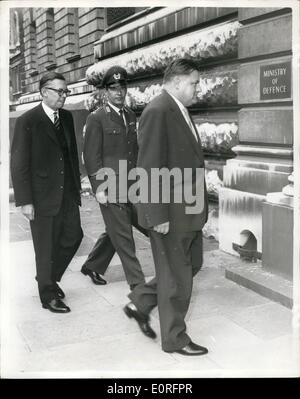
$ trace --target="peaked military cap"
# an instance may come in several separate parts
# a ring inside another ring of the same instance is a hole
[[[113,84],[120,83],[126,83],[127,79],[127,73],[125,69],[119,66],[111,66],[105,73],[102,80],[102,87],[105,87]]]

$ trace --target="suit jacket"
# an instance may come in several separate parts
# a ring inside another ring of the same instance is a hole
[[[191,174],[191,185],[194,189],[199,183],[196,179],[196,168],[202,168],[202,174],[203,178],[201,182],[200,193],[198,189],[199,200],[202,205],[200,210],[192,214],[187,214],[187,208],[190,204],[183,199],[180,204],[174,201],[173,194],[175,190],[174,182],[171,181],[170,188],[170,203],[165,203],[160,199],[158,203],[151,203],[150,198],[147,203],[138,203],[137,207],[139,224],[145,228],[149,229],[156,225],[169,221],[170,223],[170,231],[177,231],[184,232],[201,230],[207,220],[208,206],[207,195],[204,176],[204,158],[201,146],[200,139],[197,141],[187,123],[174,99],[164,90],[161,94],[157,97],[145,108],[139,121],[138,142],[139,149],[137,166],[143,168],[147,171],[149,177],[153,168],[166,168],[170,170],[174,168],[179,168],[184,176],[184,168],[190,168]],[[166,182],[162,179],[159,189],[162,190]]]
[[[95,111],[88,116],[86,124],[86,130],[84,142],[83,156],[86,170],[92,186],[93,192],[96,193],[98,186],[106,180],[99,178],[99,170],[103,168],[111,168],[114,172],[116,176],[116,185],[118,185],[119,178],[122,176],[127,182],[128,172],[133,168],[135,168],[137,159],[137,144],[136,117],[134,112],[125,106],[125,113],[127,124],[126,128],[124,122],[120,115],[113,110],[109,105],[105,106]],[[126,167],[120,169],[119,164],[121,159]],[[121,199],[120,198],[119,194],[117,189],[117,200]],[[127,198],[122,198],[125,203]]]
[[[28,204],[33,204],[35,208],[35,212],[41,215],[48,216],[52,216],[57,214],[61,206],[63,196],[64,180],[64,162],[62,149],[57,139],[55,129],[53,123],[45,113],[41,104],[23,114],[17,119],[11,149],[11,172],[15,198],[16,206],[20,206]],[[59,113],[60,122],[64,132],[68,147],[69,155],[69,159],[74,176],[74,180],[77,191],[76,201],[80,206],[80,175],[77,148],[72,115],[69,111],[60,108]]]

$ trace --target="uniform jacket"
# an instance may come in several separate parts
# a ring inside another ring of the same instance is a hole
[[[155,98],[144,110],[139,122],[138,142],[139,150],[137,166],[145,169],[150,176],[152,168],[166,168],[169,170],[175,168],[179,168],[183,174],[184,168],[190,168],[192,172],[192,178],[191,182],[194,188],[196,183],[195,176],[196,168],[202,168],[204,176],[204,158],[201,143],[197,141],[184,118],[178,106],[171,96],[164,89],[161,95]],[[161,201],[157,203],[146,202],[137,204],[139,224],[143,227],[149,229],[156,225],[169,221],[170,223],[170,231],[179,231],[184,232],[201,230],[207,220],[208,203],[204,177],[203,179],[200,192],[203,206],[200,212],[193,214],[187,214],[186,209],[187,204],[184,200],[180,203],[175,203],[172,196],[174,190],[174,186],[171,180],[170,190],[171,194],[169,203],[164,203]],[[160,191],[165,183],[163,181],[160,186]]]
[[[88,116],[86,124],[86,129],[83,154],[86,170],[92,186],[93,192],[96,193],[98,187],[104,180],[97,178],[97,172],[102,168],[110,168],[115,172],[117,180],[116,184],[121,176],[127,180],[127,176],[129,171],[136,166],[137,156],[137,144],[136,117],[134,112],[125,106],[125,113],[127,126],[125,127],[122,117],[108,105],[105,106],[95,111]],[[119,160],[126,162],[126,168],[119,169]],[[117,200],[118,198],[118,190],[117,192]]]
[[[11,149],[11,172],[15,198],[16,206],[20,206],[28,204],[33,204],[37,213],[46,216],[53,216],[57,214],[62,203],[64,183],[64,162],[62,149],[56,137],[56,133],[53,123],[45,113],[41,104],[24,113],[17,119]],[[77,148],[72,115],[69,111],[60,108],[59,113],[60,123],[64,130],[65,137],[68,145],[70,163],[74,174],[74,180],[78,191],[77,200],[78,205],[80,205],[80,175]]]

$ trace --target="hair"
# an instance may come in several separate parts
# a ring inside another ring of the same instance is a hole
[[[167,67],[164,73],[163,82],[164,83],[168,82],[174,78],[175,76],[182,75],[188,75],[192,73],[193,71],[197,71],[199,70],[198,65],[195,61],[191,59],[180,58],[171,62]]]
[[[55,72],[48,72],[42,76],[40,80],[39,87],[40,93],[41,91],[41,89],[45,86],[47,82],[52,81],[56,79],[62,80],[65,81],[65,79],[63,75],[59,73]]]

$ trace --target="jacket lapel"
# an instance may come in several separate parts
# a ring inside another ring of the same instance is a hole
[[[110,117],[112,121],[118,124],[123,127],[124,127],[124,122],[120,115],[113,109],[107,105],[110,109]]]
[[[61,125],[62,125],[64,134],[67,142],[68,148],[70,148],[71,141],[70,137],[70,133],[68,124],[66,122],[66,118],[64,116],[63,112],[60,112],[59,110],[59,117]]]
[[[46,133],[59,145],[59,143],[56,136],[55,128],[52,122],[48,116],[46,114],[41,104],[38,107],[38,111],[40,115],[40,117],[39,118],[43,126],[43,131],[45,128]]]
[[[198,142],[195,137],[193,133],[187,123],[181,111],[176,103],[172,97],[164,90],[163,93],[166,93],[165,94],[168,99],[170,106],[170,108],[174,115],[174,120],[175,118],[182,128],[183,133],[185,134],[191,145],[198,157],[203,158],[201,150],[200,141]],[[196,129],[195,125],[194,124],[192,120],[192,122],[195,129]]]

